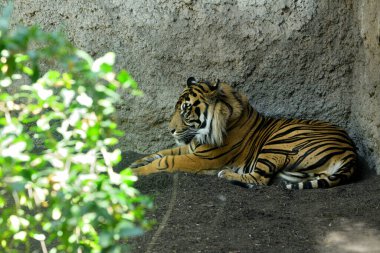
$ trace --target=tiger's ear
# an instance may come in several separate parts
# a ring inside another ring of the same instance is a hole
[[[219,92],[221,88],[221,83],[219,79],[217,79],[217,80],[209,84],[210,89],[211,93],[216,94],[216,96]]]
[[[217,80],[209,84],[210,90],[207,95],[209,99],[213,100],[217,98],[223,93],[222,88],[221,82],[218,78]]]
[[[220,81],[218,78],[217,80],[212,86],[212,90],[214,90],[218,91],[220,86]]]
[[[189,86],[194,85],[198,83],[196,79],[193,77],[189,77],[187,80],[187,87],[191,87]]]

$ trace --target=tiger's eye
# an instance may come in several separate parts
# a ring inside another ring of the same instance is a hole
[[[182,103],[181,110],[188,110],[193,106],[189,103],[184,103],[183,105]]]

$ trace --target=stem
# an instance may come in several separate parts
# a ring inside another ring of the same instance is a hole
[[[15,202],[16,208],[16,209],[20,209],[20,201],[18,195],[16,191],[12,191],[12,195]]]
[[[43,253],[48,253],[48,251],[44,240],[42,240],[40,241],[42,250]]]

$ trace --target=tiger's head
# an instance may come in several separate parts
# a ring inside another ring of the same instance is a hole
[[[243,109],[243,103],[247,101],[243,96],[233,90],[233,88],[227,84],[218,81],[214,82],[204,81],[206,80],[197,81],[191,76],[187,81],[187,85],[177,102],[175,107],[175,111],[169,124],[169,128],[178,145],[188,144],[193,140],[200,144],[209,144],[222,147],[228,124],[241,114]]]

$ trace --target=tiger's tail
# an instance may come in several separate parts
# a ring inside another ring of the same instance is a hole
[[[332,187],[348,182],[354,171],[354,167],[350,164],[346,164],[340,168],[334,173],[330,175],[323,173],[319,174],[298,172],[292,172],[284,171],[280,172],[278,176],[284,180],[284,184],[285,188],[290,190],[293,189],[309,189],[328,188]]]

